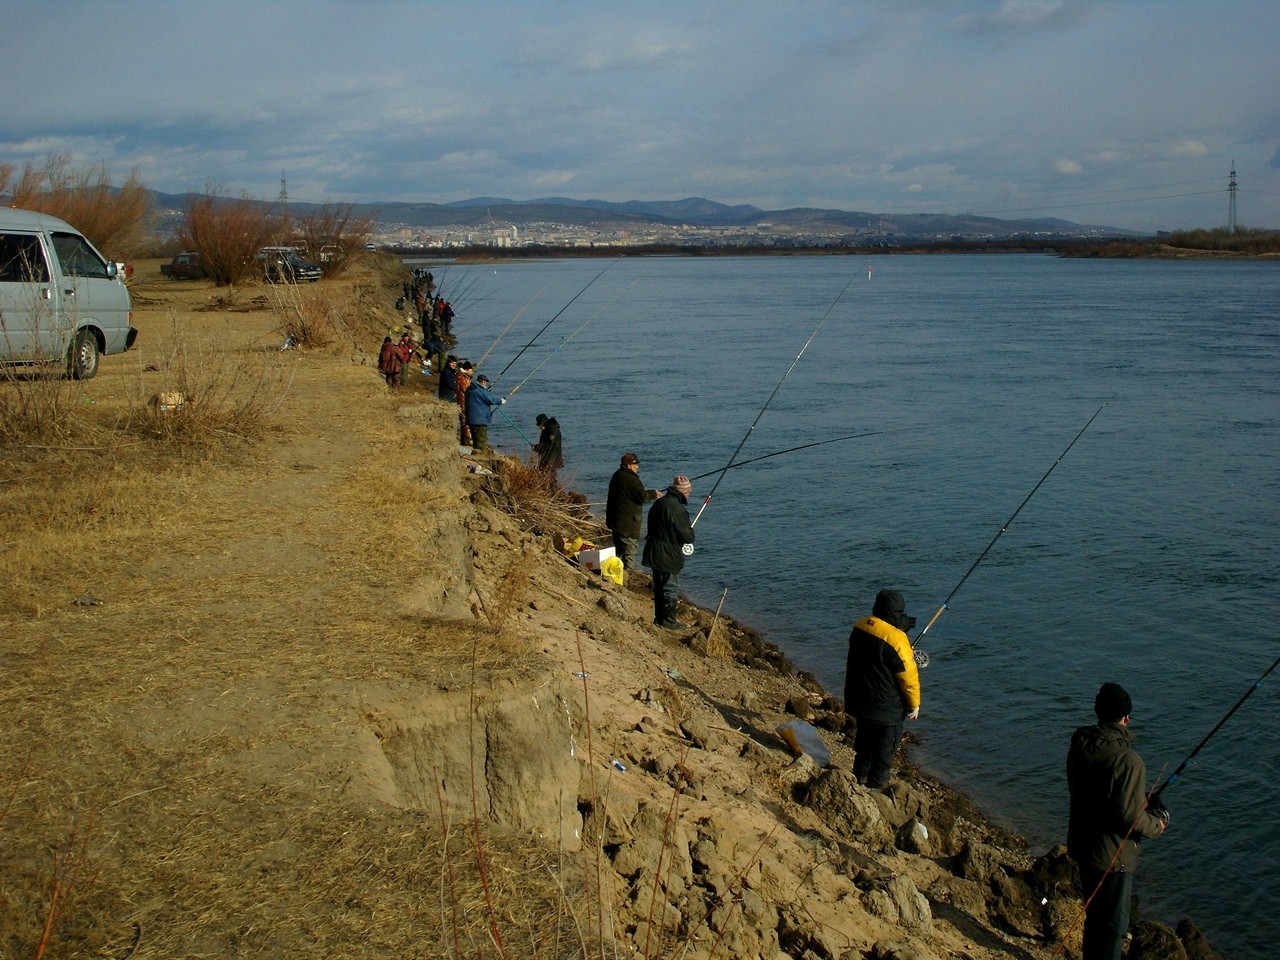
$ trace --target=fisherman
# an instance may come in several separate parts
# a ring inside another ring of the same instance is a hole
[[[540,412],[534,420],[540,431],[538,441],[532,446],[537,455],[539,470],[547,476],[553,488],[558,488],[557,470],[564,465],[560,427],[556,418],[548,416]]]
[[[638,569],[637,559],[644,503],[655,500],[663,494],[661,490],[645,488],[638,476],[640,463],[635,452],[627,452],[622,456],[619,467],[610,478],[606,507],[606,525],[610,531],[615,553],[622,562],[625,570],[632,571]]]
[[[1070,797],[1067,851],[1080,868],[1085,911],[1083,934],[1083,960],[1120,960],[1124,940],[1128,932],[1133,873],[1140,853],[1139,839],[1163,834],[1171,816],[1158,797],[1145,797],[1146,766],[1132,747],[1130,695],[1117,683],[1103,683],[1095,697],[1094,710],[1099,724],[1077,728],[1071,740],[1067,758],[1067,777]]]
[[[466,417],[466,392],[471,385],[473,373],[473,365],[469,360],[464,359],[458,364],[455,374],[455,399],[459,409],[460,433],[460,443],[464,446],[471,446],[472,439]]]
[[[454,401],[456,394],[456,378],[457,358],[449,353],[439,371],[437,389],[437,394],[440,399]]]
[[[678,579],[685,562],[684,546],[695,543],[695,534],[687,509],[688,498],[693,489],[688,476],[676,475],[662,497],[658,498],[649,512],[647,534],[642,560],[643,564],[651,569],[655,614],[654,623],[669,630],[687,629],[689,625],[678,621]]]
[[[492,415],[492,408],[506,403],[505,398],[495,398],[488,390],[490,382],[487,376],[480,374],[467,389],[465,394],[466,410],[466,421],[471,434],[473,450],[478,453],[487,450],[487,437]]]
[[[401,361],[402,365],[408,363],[414,358],[417,353],[417,346],[411,333],[405,329],[396,345],[396,351]]]
[[[844,693],[846,713],[856,719],[854,775],[858,782],[877,791],[888,784],[892,770],[892,758],[902,736],[904,720],[918,720],[921,701],[921,686],[907,631],[914,627],[916,619],[905,614],[905,600],[899,591],[882,589],[877,594],[871,615],[856,622],[850,634]]]
[[[402,363],[397,346],[389,335],[384,338],[379,354],[378,369],[383,374],[389,388],[394,389],[398,388],[400,384]]]

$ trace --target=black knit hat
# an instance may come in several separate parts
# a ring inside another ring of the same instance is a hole
[[[1097,717],[1101,722],[1112,722],[1120,720],[1132,712],[1132,701],[1130,695],[1118,684],[1111,682],[1105,682],[1100,688],[1096,696],[1094,709]]]

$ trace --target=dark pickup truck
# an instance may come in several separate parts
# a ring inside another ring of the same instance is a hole
[[[174,279],[196,279],[205,277],[205,273],[199,262],[199,254],[192,252],[184,252],[174,257],[172,262],[161,264],[160,268],[162,275]]]

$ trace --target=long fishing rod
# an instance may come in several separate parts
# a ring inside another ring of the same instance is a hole
[[[607,271],[622,258],[614,259],[590,281],[543,326],[538,332],[512,359],[494,379],[494,385],[519,358],[558,317]]]
[[[707,507],[726,472],[733,466],[736,458],[770,404],[842,297],[852,282],[852,276],[835,297],[817,325],[769,396],[731,456],[726,466],[719,471],[720,475],[706,497],[690,525],[695,525]]]
[[[722,468],[692,477],[690,481],[701,479],[730,469],[734,469],[763,460],[816,446],[852,439],[869,437],[895,431],[887,430],[877,431],[857,434],[817,441],[805,444],[738,462]]]
[[[1150,796],[1153,801],[1163,790],[1172,785],[1200,751],[1218,732],[1243,704],[1260,686],[1269,674],[1275,670],[1280,663],[1279,656],[1252,684],[1236,702],[1223,716],[1212,729],[1183,760],[1166,780],[1151,792]]]
[[[602,306],[593,314],[585,320],[558,344],[552,352],[534,367],[507,395],[506,399],[510,399],[543,366],[549,361],[575,336],[590,323],[610,307],[626,292],[639,282],[639,277],[619,293],[611,300]]]
[[[482,355],[475,365],[477,367],[485,360],[496,347],[502,338],[517,321],[528,308],[546,289],[546,284],[544,287],[534,294],[526,304],[522,306],[496,337]]]
[[[1108,402],[1104,401],[1040,479],[1022,502],[978,556],[915,639],[914,643],[918,645],[943,612],[948,609],[952,599],[1022,510],[1030,501],[1049,476],[1106,406]],[[917,653],[917,661],[923,665],[927,665],[927,654]]]

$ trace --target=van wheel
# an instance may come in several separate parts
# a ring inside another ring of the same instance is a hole
[[[97,373],[99,362],[99,351],[96,338],[90,330],[80,330],[76,334],[71,347],[68,362],[68,370],[72,378],[76,380],[84,380],[92,378]]]

